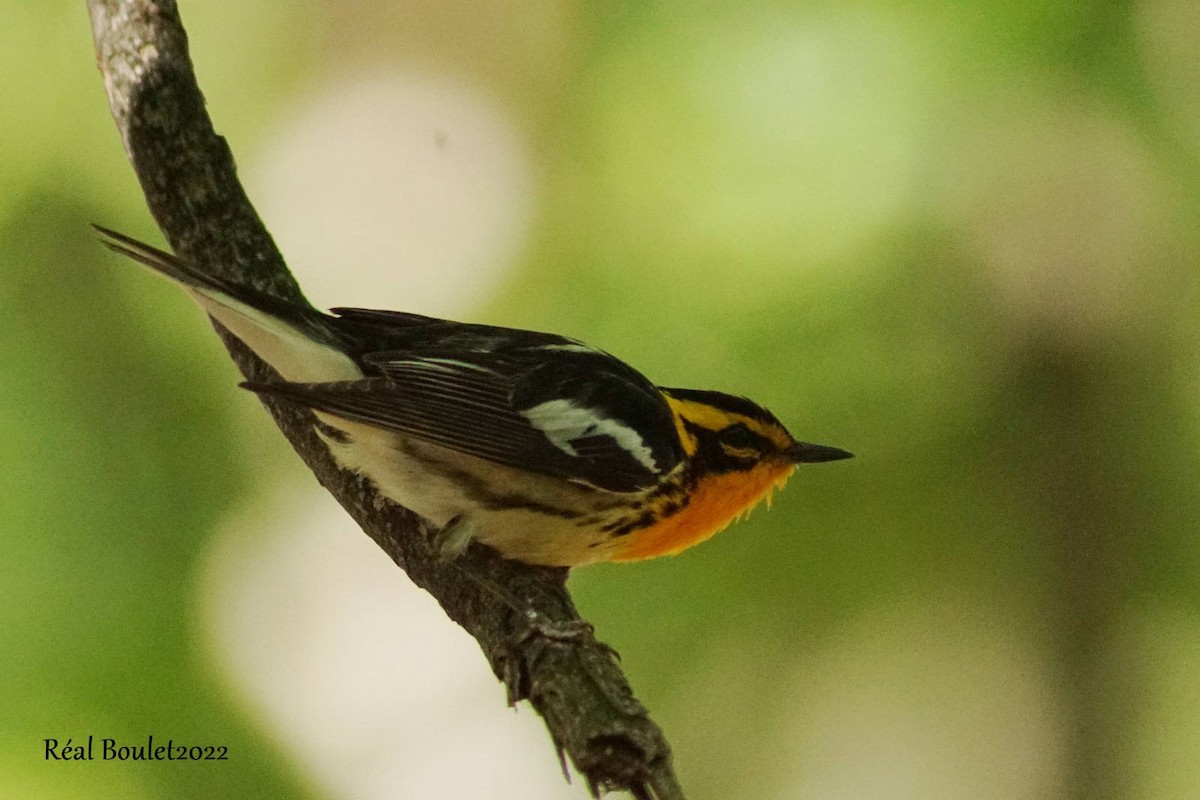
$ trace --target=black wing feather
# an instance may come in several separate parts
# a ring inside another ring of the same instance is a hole
[[[300,301],[292,302],[209,275],[171,254],[105,228],[99,228],[108,247],[197,290],[222,294],[284,320],[317,342],[338,349],[356,361],[364,372],[363,380],[328,384],[258,383],[245,385],[256,392],[279,396],[319,410],[420,438],[503,464],[621,492],[653,486],[662,474],[675,468],[683,457],[670,408],[657,388],[625,363],[575,340],[554,334],[475,324],[463,324],[409,313],[355,308],[335,308],[331,317]]]
[[[374,358],[367,360],[386,375],[348,382],[319,384],[275,383],[244,384],[257,393],[279,396],[340,417],[394,431],[498,463],[569,480],[581,481],[614,492],[632,492],[655,484],[663,471],[673,468],[680,458],[671,442],[645,442],[655,458],[652,469],[608,435],[584,435],[572,440],[573,455],[555,444],[512,403],[513,391],[532,374],[528,369],[518,373],[501,373],[481,367],[487,354],[475,354],[470,365],[459,356],[455,363],[428,361],[407,354],[385,362]],[[655,436],[668,433],[660,427],[655,427]],[[557,395],[545,399],[564,399]]]
[[[330,322],[367,377],[357,381],[323,384],[267,383],[246,386],[259,393],[275,395],[344,418],[384,428],[502,464],[622,493],[651,487],[683,458],[671,411],[659,391],[646,378],[617,359],[574,340],[553,334],[474,324],[462,324],[408,313],[337,307]],[[567,415],[598,423],[577,432],[566,418],[566,431],[554,429],[555,415],[539,416],[536,424],[526,412],[557,399],[568,401]]]

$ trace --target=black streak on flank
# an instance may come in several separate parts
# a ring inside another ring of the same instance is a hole
[[[611,534],[613,538],[627,535],[637,530],[651,526],[655,523],[658,517],[653,511],[646,511],[612,530]]]
[[[315,422],[315,428],[327,439],[341,444],[345,444],[351,441],[350,435],[345,431],[322,421],[318,419]]]
[[[405,452],[415,460],[427,466],[432,471],[440,472],[447,476],[464,490],[473,500],[489,510],[507,510],[524,509],[563,519],[575,519],[581,516],[582,512],[541,503],[528,496],[512,493],[494,491],[481,479],[472,473],[451,466],[442,460],[424,456],[409,448]]]

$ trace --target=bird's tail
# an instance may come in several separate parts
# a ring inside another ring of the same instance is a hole
[[[247,286],[239,285],[208,275],[183,259],[120,233],[97,225],[106,247],[139,263],[183,286],[212,317],[272,366],[288,381],[321,382],[355,379],[362,376],[361,370],[345,352],[328,316],[303,303],[290,302]]]

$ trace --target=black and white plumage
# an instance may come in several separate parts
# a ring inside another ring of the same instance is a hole
[[[318,429],[338,463],[371,479],[382,495],[428,519],[439,531],[439,547],[451,554],[475,539],[512,558],[534,564],[572,566],[608,560],[630,560],[677,552],[708,537],[765,498],[801,464],[850,457],[844,450],[797,442],[772,414],[749,400],[716,392],[658,388],[626,363],[576,340],[553,334],[449,321],[401,312],[339,307],[327,313],[204,274],[178,257],[102,227],[106,245],[182,285],[211,316],[275,369],[283,380],[243,384],[247,389],[309,407],[326,427]]]
[[[331,319],[364,377],[348,381],[250,385],[256,391],[291,398],[317,410],[417,438],[490,461],[616,492],[629,492],[650,487],[684,457],[674,432],[673,415],[659,392],[644,377],[615,358],[564,337],[543,333],[447,322],[390,312],[336,307]]]
[[[244,385],[257,393],[285,398],[309,407],[340,434],[325,437],[338,462],[369,477],[385,495],[441,526],[469,514],[470,534],[510,555],[535,563],[564,563],[568,556],[550,555],[544,529],[547,515],[522,513],[525,508],[554,505],[562,516],[590,516],[621,505],[624,496],[649,490],[685,458],[671,411],[661,393],[644,376],[614,357],[569,338],[553,334],[447,321],[409,313],[352,308],[333,308],[329,314],[208,276],[177,257],[116,232],[99,227],[108,247],[183,285],[202,307],[278,372],[284,381]],[[594,541],[580,541],[588,560],[604,560]]]

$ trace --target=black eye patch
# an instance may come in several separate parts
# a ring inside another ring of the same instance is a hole
[[[744,423],[736,423],[722,429],[718,434],[719,439],[721,443],[735,449],[750,449],[756,447],[758,438]]]

